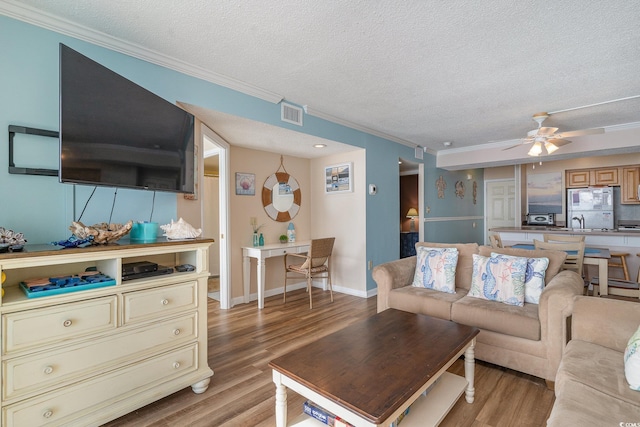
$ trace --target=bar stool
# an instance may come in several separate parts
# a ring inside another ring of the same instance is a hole
[[[629,281],[630,279],[628,270],[626,262],[626,258],[630,253],[616,252],[611,252],[610,255],[611,257],[608,263],[608,267],[621,268],[624,276],[624,280]],[[620,262],[614,262],[614,258],[618,258]]]

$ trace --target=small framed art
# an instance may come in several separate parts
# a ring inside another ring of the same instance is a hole
[[[334,165],[325,167],[325,194],[333,194],[343,192],[349,192],[353,191],[353,163],[344,163],[342,164]]]
[[[255,195],[255,174],[250,173],[246,173],[236,172],[236,195]]]

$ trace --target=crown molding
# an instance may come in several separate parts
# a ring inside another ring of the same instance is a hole
[[[167,68],[267,101],[276,104],[280,102],[284,97],[280,95],[243,82],[170,57],[157,52],[95,30],[56,16],[19,3],[12,0],[0,0],[0,14],[43,28],[50,30],[72,37]]]

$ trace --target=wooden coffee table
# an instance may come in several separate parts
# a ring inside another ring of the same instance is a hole
[[[448,321],[392,309],[388,309],[273,360],[268,364],[273,370],[273,380],[276,386],[276,426],[283,427],[287,426],[287,387],[357,427],[388,426],[411,405],[411,410],[402,423],[402,427],[437,425],[446,415],[464,391],[467,402],[472,403],[474,399],[474,345],[479,329]],[[465,357],[465,378],[445,372],[463,353]],[[314,420],[303,414],[290,425],[316,425]],[[420,396],[434,384],[426,396]]]

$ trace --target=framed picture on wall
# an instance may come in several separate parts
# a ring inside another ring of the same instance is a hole
[[[549,213],[562,214],[562,195],[563,191],[562,180],[562,172],[554,172],[556,173],[534,174],[527,174],[527,197],[528,213]]]
[[[325,194],[333,194],[343,192],[353,192],[353,163],[344,163],[342,164],[334,165],[325,167]]]
[[[246,173],[236,172],[236,195],[255,195],[255,174],[250,173]]]

